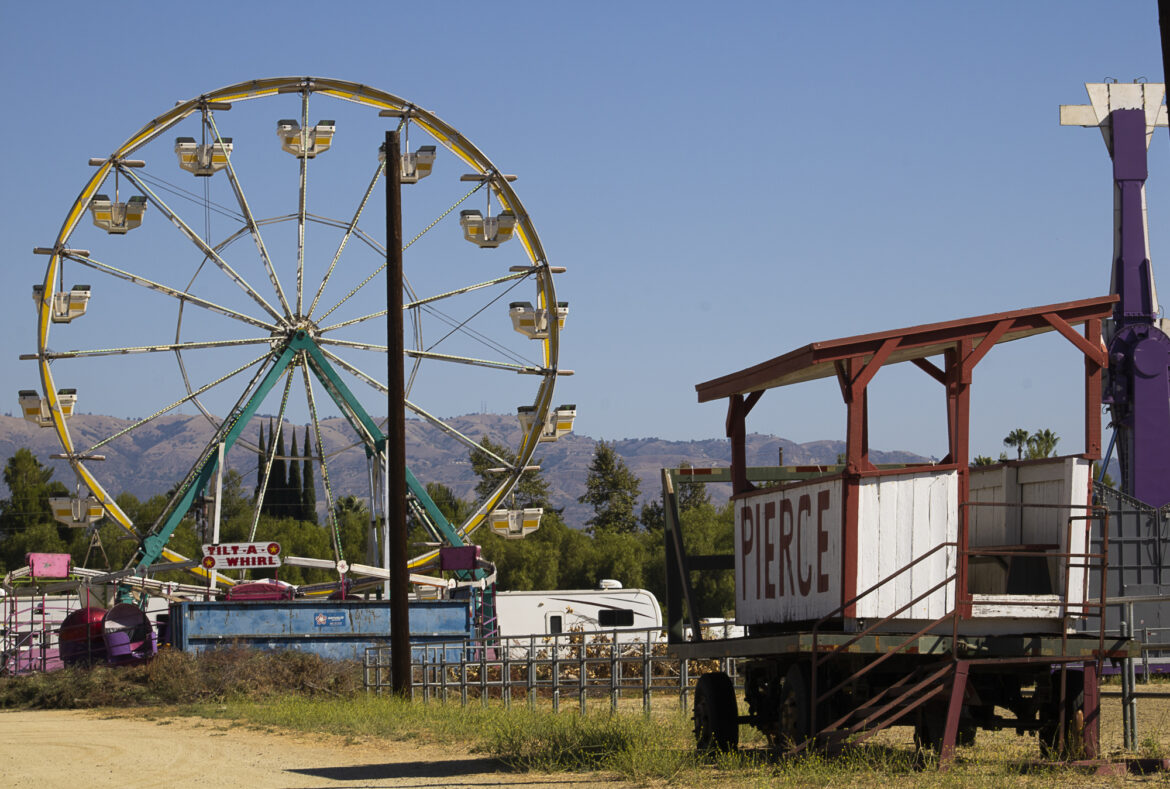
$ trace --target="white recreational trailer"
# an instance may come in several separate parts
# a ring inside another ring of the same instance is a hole
[[[662,613],[658,601],[652,593],[644,589],[625,588],[617,581],[603,580],[597,589],[549,591],[545,590],[497,592],[496,608],[501,636],[505,637],[550,636],[580,632],[587,633],[618,631],[643,631],[662,628]]]

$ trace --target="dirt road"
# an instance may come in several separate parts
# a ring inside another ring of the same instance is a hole
[[[350,742],[332,735],[311,736],[250,730],[225,722],[190,718],[144,719],[112,717],[85,711],[0,712],[0,785],[13,788],[60,789],[180,789],[236,786],[253,788],[336,787],[370,788],[393,787],[532,787],[536,789],[619,789],[625,782],[603,780],[594,775],[512,773],[493,759],[452,746],[376,741]]]

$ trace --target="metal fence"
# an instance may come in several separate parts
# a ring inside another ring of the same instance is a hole
[[[639,699],[644,712],[650,713],[655,699],[667,699],[685,710],[690,708],[690,692],[701,673],[723,670],[738,684],[735,659],[685,660],[668,656],[664,631],[657,629],[517,636],[488,640],[412,644],[412,698],[447,701],[457,698],[464,707],[472,700],[500,699],[507,705],[519,700],[533,707],[541,700],[550,702],[554,712],[574,703],[582,714],[590,701],[608,700],[609,709],[617,710],[623,699]],[[390,647],[367,648],[364,663],[365,691],[380,694],[390,687]]]

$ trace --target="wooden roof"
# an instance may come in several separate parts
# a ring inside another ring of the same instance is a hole
[[[696,385],[699,403],[836,375],[835,363],[858,357],[866,362],[888,343],[894,344],[884,364],[922,359],[941,354],[960,340],[971,339],[975,348],[994,333],[993,343],[1005,342],[1058,329],[1075,343],[1085,343],[1079,335],[1070,335],[1070,327],[1094,318],[1104,318],[1110,315],[1118,296],[1111,295],[1089,299],[992,314],[813,343],[754,366]]]

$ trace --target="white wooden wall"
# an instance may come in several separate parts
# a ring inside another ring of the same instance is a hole
[[[839,569],[843,517],[840,479],[757,493],[736,501],[736,617],[739,624],[782,623],[819,618],[843,602]],[[950,469],[911,474],[891,474],[865,478],[859,483],[857,543],[858,562],[856,588],[860,594],[944,542],[958,542],[958,472]],[[971,472],[971,501],[1063,505],[1053,509],[1006,507],[970,507],[972,547],[1056,544],[1065,552],[1068,516],[1084,514],[1091,463],[1079,458],[1061,458],[1045,463],[980,468]],[[855,617],[868,620],[885,618],[956,572],[958,549],[950,547],[940,550],[858,602]],[[1001,595],[976,595],[973,617],[1018,620],[1056,619],[1062,614],[1056,596],[1028,596],[1031,606],[1005,606]],[[954,587],[950,582],[896,616],[904,620],[935,620],[954,609]],[[1074,566],[1069,572],[1071,614],[1079,613],[1086,570]],[[1086,528],[1079,520],[1072,531],[1072,552],[1084,552]],[[1064,593],[1064,561],[1054,558],[1056,593]],[[793,588],[793,578],[821,578],[825,583]]]
[[[1083,553],[1086,549],[1086,527],[1083,506],[1088,503],[1088,490],[1091,462],[1080,457],[1053,458],[1048,462],[1017,465],[997,465],[972,470],[970,477],[971,501],[1046,506],[1000,507],[971,507],[969,544],[974,547],[1050,544],[1059,545],[1058,552]],[[1075,608],[1083,601],[1084,561],[1075,558],[1069,571],[1069,604]],[[1064,591],[1064,561],[1052,559],[1054,592],[1059,595]],[[1068,518],[1076,516],[1071,532],[1072,542],[1068,543]],[[1018,615],[1027,615],[1024,610],[1016,608]],[[990,616],[992,609],[984,609]]]
[[[860,487],[858,525],[858,594],[884,579],[941,543],[957,540],[958,476],[955,470],[873,477],[862,480]],[[857,608],[857,618],[885,618],[956,571],[957,550],[946,547],[860,601]],[[898,619],[937,619],[953,608],[953,586],[949,583],[899,615]]]

